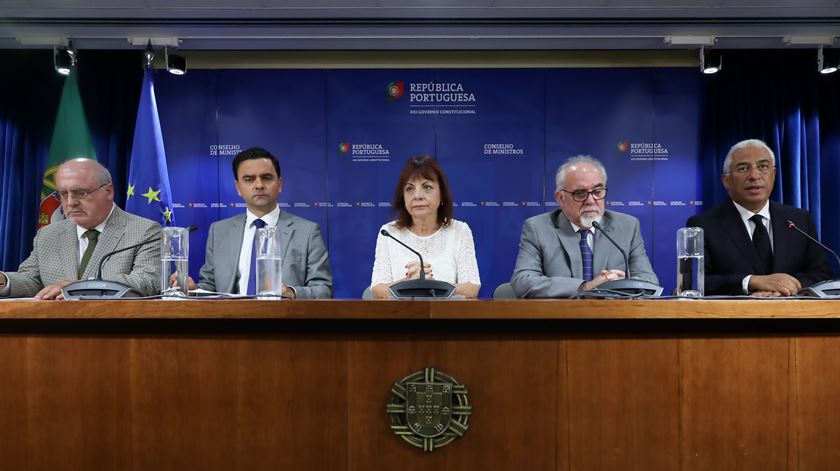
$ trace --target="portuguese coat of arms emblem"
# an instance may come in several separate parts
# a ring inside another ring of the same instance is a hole
[[[446,445],[465,434],[472,410],[468,400],[466,387],[450,376],[428,366],[423,370],[411,374],[394,384],[391,390],[391,401],[386,408],[391,420],[391,430],[397,435],[410,444],[429,452]]]

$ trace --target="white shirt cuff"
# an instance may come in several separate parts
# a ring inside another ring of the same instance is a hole
[[[752,275],[747,275],[742,281],[742,289],[744,294],[749,294],[749,283]]]

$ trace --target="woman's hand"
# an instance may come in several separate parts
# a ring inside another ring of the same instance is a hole
[[[420,270],[420,265],[419,261],[413,261],[405,266],[406,271],[405,275],[407,279],[415,279],[419,278]],[[428,263],[424,265],[425,276],[428,278],[433,278],[432,267]]]

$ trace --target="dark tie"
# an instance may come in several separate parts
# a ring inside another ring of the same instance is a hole
[[[81,279],[85,271],[90,260],[92,254],[97,244],[99,233],[96,229],[88,229],[83,235],[88,239],[88,245],[82,257],[78,270],[77,277]]]
[[[252,247],[250,261],[250,268],[247,292],[246,295],[256,295],[256,256],[258,236],[257,230],[265,227],[266,223],[261,219],[257,218],[253,223],[255,227],[254,236],[252,243]]]
[[[583,278],[585,281],[589,281],[593,279],[592,262],[592,252],[588,242],[589,229],[579,229],[580,237],[580,247],[582,259],[583,273]]]
[[[762,275],[770,274],[772,272],[773,256],[771,245],[768,233],[762,221],[763,217],[757,214],[749,218],[755,225],[752,238],[752,242],[762,266],[762,273],[758,273]]]

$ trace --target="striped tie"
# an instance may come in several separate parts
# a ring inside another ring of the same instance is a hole
[[[588,242],[589,229],[579,229],[580,237],[580,247],[582,259],[583,271],[583,277],[584,281],[591,281],[593,277],[592,252]]]

